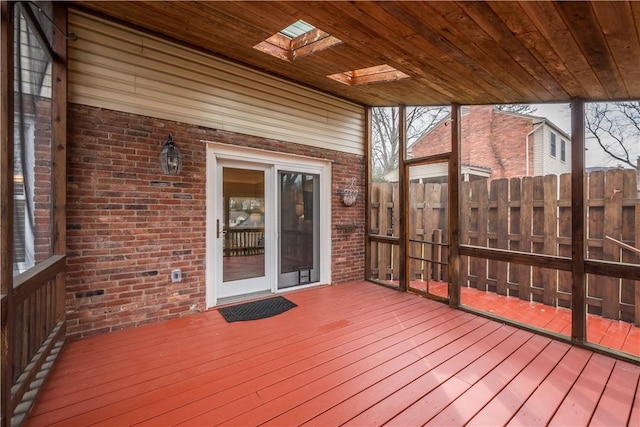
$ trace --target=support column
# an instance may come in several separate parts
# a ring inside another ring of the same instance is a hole
[[[571,106],[571,124],[572,128],[571,143],[571,193],[572,205],[571,209],[572,215],[571,229],[572,235],[572,296],[571,300],[572,318],[572,327],[571,340],[577,343],[586,343],[586,292],[585,285],[586,281],[585,268],[585,217],[584,200],[585,180],[584,123],[584,101],[580,99],[573,99]]]
[[[407,221],[409,216],[408,197],[407,166],[405,165],[407,144],[406,131],[406,105],[399,106],[398,122],[398,147],[399,197],[398,205],[399,213],[399,260],[400,264],[399,273],[399,287],[401,291],[406,292],[408,287],[410,261],[408,257],[408,246],[409,242],[408,235],[409,231]]]
[[[461,108],[459,104],[451,104],[451,153],[449,158],[448,173],[449,203],[449,216],[448,220],[449,238],[449,302],[450,306],[455,307],[460,306],[460,268],[461,264],[459,251],[460,243],[460,186],[461,180],[460,159],[461,137]]]
[[[13,191],[14,152],[13,147],[13,126],[14,108],[13,104],[14,60],[14,48],[13,3],[2,1],[0,5],[1,26],[0,45],[0,165],[0,248],[0,296],[2,300],[0,310],[1,314],[0,329],[0,408],[0,425],[4,427],[11,425],[12,408],[11,401],[12,371],[12,354],[9,347],[14,331],[12,295],[13,291],[13,214],[14,210]]]

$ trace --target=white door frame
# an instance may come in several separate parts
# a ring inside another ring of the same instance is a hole
[[[217,305],[218,295],[218,284],[222,279],[221,263],[222,255],[222,246],[216,235],[216,221],[219,207],[215,205],[220,196],[217,181],[218,162],[221,160],[249,164],[269,165],[273,171],[270,175],[271,183],[266,183],[267,188],[277,189],[279,170],[297,171],[318,174],[320,175],[320,236],[331,236],[331,162],[327,160],[236,146],[208,141],[203,141],[207,144],[206,157],[206,267],[205,271],[206,289],[206,308]],[[320,281],[311,285],[288,288],[282,291],[298,289],[308,286],[314,286],[331,283],[331,238],[320,238]],[[274,200],[266,202],[269,195],[265,194],[265,202],[270,204],[275,215],[271,215],[269,227],[272,234],[271,238],[265,238],[265,243],[270,242],[269,247],[265,246],[265,257],[274,257],[267,260],[267,266],[274,266],[277,262],[278,245],[277,226],[278,217]],[[277,290],[278,268],[266,268],[267,279],[271,284],[272,293],[282,292]]]
[[[217,159],[217,168],[215,184],[215,190],[213,194],[213,200],[223,200],[223,168],[234,168],[246,170],[252,170],[264,172],[264,191],[265,213],[264,236],[273,235],[271,228],[273,223],[271,219],[276,208],[273,201],[275,190],[272,186],[272,180],[273,167],[262,163],[248,163],[225,159]],[[227,282],[223,282],[223,256],[216,256],[215,265],[217,292],[220,297],[237,295],[225,295],[223,291],[238,290],[238,294],[261,292],[271,290],[269,279],[272,275],[271,269],[273,269],[275,258],[270,251],[265,251],[264,258],[264,276],[254,277]],[[223,226],[222,221],[224,217],[224,207],[220,204],[215,206],[216,238],[218,233],[218,220],[222,231]],[[222,255],[224,237],[218,237],[215,242],[217,255]]]

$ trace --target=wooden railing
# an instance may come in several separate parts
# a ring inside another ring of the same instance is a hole
[[[264,254],[264,228],[227,228],[224,241],[224,257],[251,255]]]
[[[59,351],[65,338],[65,270],[66,256],[56,255],[14,278],[13,294],[9,297],[2,295],[1,339],[3,354],[1,378],[3,382],[10,382],[9,387],[2,386],[4,391],[10,388],[10,393],[2,397],[4,424],[20,425],[37,393],[37,384],[42,379],[40,373],[46,370]]]

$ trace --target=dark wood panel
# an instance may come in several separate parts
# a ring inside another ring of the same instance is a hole
[[[521,43],[506,26],[503,20],[495,14],[485,2],[462,2],[461,7],[473,22],[486,33],[485,50],[499,45],[510,56],[509,69],[513,72],[519,74],[520,69],[524,70],[542,89],[537,93],[544,99],[554,99],[566,97],[566,94],[540,62]],[[512,13],[517,15],[517,10]],[[515,6],[511,4],[511,10]]]
[[[596,15],[590,3],[572,2],[555,3],[556,9],[565,22],[571,22],[571,34],[600,82],[602,82],[608,97],[613,98],[626,98],[628,94],[611,51],[604,36]],[[615,7],[615,14],[619,21],[629,7]]]
[[[614,62],[620,74],[621,83],[629,93],[637,92],[640,88],[640,45],[637,33],[638,29],[632,9],[632,3],[622,3],[613,8],[602,2],[593,2],[592,7],[596,17],[611,53]],[[633,5],[636,10],[638,5]]]
[[[498,1],[488,3],[488,5],[504,23],[525,48],[536,58],[545,69],[559,84],[568,94],[578,93],[583,89],[581,84],[574,78],[564,60],[564,51],[558,51],[554,50],[551,40],[546,39],[544,34],[539,31],[535,24],[523,9],[520,3],[516,6],[506,3]],[[561,96],[566,96],[566,94],[561,94]]]
[[[640,9],[629,2],[399,2],[203,2],[184,1],[180,2],[77,2],[84,8],[95,10],[118,19],[285,78],[367,105],[419,105],[512,103],[553,101],[566,102],[575,97],[598,100],[640,98],[639,40],[637,31]],[[291,62],[268,55],[252,47],[300,18],[344,42],[339,45]],[[354,86],[342,84],[326,77],[331,74],[374,66],[387,64],[407,74],[410,78],[392,82]]]

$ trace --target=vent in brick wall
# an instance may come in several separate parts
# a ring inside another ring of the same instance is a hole
[[[100,289],[96,290],[93,290],[81,292],[76,292],[75,296],[77,299],[90,297],[104,295],[105,291],[104,289]]]

